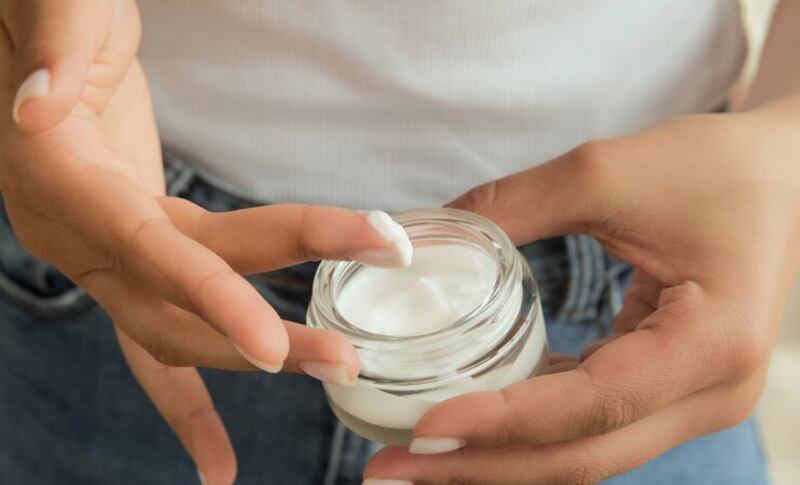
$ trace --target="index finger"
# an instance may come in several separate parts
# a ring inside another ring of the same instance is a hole
[[[264,272],[311,260],[327,259],[348,260],[353,259],[369,265],[384,267],[401,267],[410,264],[412,248],[404,229],[386,213],[379,211],[362,212],[327,206],[288,204],[277,204],[219,213],[209,212],[186,200],[172,197],[161,197],[159,202],[177,228],[219,255],[238,272],[246,274]]]
[[[232,340],[245,358],[264,370],[277,373],[288,353],[288,338],[282,320],[252,286],[212,250],[176,228],[163,208],[151,197],[130,182],[108,171],[90,167],[79,172],[76,182],[83,190],[72,192],[69,203],[76,205],[75,212],[84,212],[87,207],[97,208],[88,225],[85,218],[76,218],[75,223],[85,227],[85,232],[98,238],[111,248],[109,264],[123,273],[134,283],[160,295],[170,302],[197,315]],[[385,214],[362,216],[343,209],[290,207],[264,208],[218,215],[209,213],[189,202],[172,199],[160,199],[181,224],[184,231],[211,245],[245,269],[262,270],[279,260],[284,262],[312,255],[333,253],[349,250],[364,261],[404,265],[410,262],[411,245],[404,231]],[[109,201],[115,203],[98,206],[98,201]]]

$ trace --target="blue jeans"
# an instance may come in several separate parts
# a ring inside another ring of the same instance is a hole
[[[130,374],[118,348],[108,316],[93,301],[52,266],[27,254],[18,244],[0,204],[0,474],[0,484],[174,484],[197,483],[197,477],[193,463]],[[345,429],[330,412],[319,383],[303,375],[201,371],[229,432],[239,459],[239,484],[359,484],[364,464],[376,447]],[[521,248],[538,277],[552,350],[577,354],[587,344],[609,333],[614,313],[618,310],[630,268],[604,253],[597,242],[581,235],[537,242]],[[752,419],[735,428],[690,442],[631,472],[606,482],[615,485],[695,484],[756,485],[768,482],[756,424]],[[305,264],[250,278],[252,283],[285,319],[303,321],[315,265]],[[209,210],[224,211],[249,206],[248,202],[214,187],[188,166],[173,157],[166,166],[169,194],[187,198]]]

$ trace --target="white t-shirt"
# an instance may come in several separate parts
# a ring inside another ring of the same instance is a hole
[[[333,1],[287,0],[139,0],[145,30],[140,55],[150,83],[163,141],[227,188],[258,201],[322,203],[393,210],[441,205],[470,187],[547,160],[587,140],[635,130],[672,115],[709,110],[720,106],[741,68],[747,49],[736,0],[348,0]]]

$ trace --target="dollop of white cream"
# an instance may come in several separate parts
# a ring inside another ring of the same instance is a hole
[[[342,316],[355,326],[374,333],[392,336],[412,336],[430,333],[452,324],[480,305],[489,295],[496,279],[497,263],[481,250],[465,245],[448,244],[425,246],[414,248],[413,262],[408,267],[396,269],[384,269],[372,267],[362,267],[344,286],[337,297],[337,307]]]

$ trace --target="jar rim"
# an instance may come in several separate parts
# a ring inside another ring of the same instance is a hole
[[[394,215],[395,220],[406,228],[412,241],[435,237],[429,234],[418,235],[413,231],[425,225],[456,228],[473,239],[451,239],[461,244],[469,244],[489,254],[497,264],[495,280],[490,291],[481,303],[450,324],[427,333],[404,336],[393,336],[367,331],[348,321],[337,309],[336,302],[340,283],[346,284],[348,278],[361,267],[360,263],[348,261],[324,261],[320,264],[314,282],[312,299],[309,309],[309,325],[339,332],[351,341],[357,349],[382,353],[381,358],[385,360],[402,359],[401,354],[423,354],[432,350],[436,352],[456,352],[460,338],[473,339],[487,328],[494,320],[498,311],[523,276],[530,278],[533,301],[538,300],[538,291],[531,272],[520,266],[521,257],[516,248],[504,231],[492,221],[474,213],[451,208],[437,208],[401,212]],[[468,367],[486,360],[484,355],[480,355],[474,362],[469,362]],[[502,333],[504,329],[495,327],[494,333]],[[530,311],[537,312],[538,305],[534,304]],[[494,344],[485,350],[496,349]],[[534,313],[531,323],[537,318]],[[409,357],[409,362],[414,362],[413,357]]]

